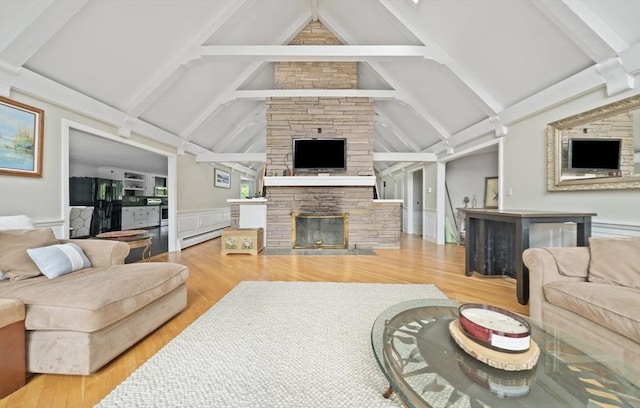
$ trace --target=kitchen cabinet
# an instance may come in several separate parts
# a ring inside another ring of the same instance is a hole
[[[145,195],[146,177],[143,173],[136,173],[128,171],[123,171],[123,181],[125,194],[133,192],[132,196],[133,195]]]
[[[123,206],[122,211],[121,229],[126,230],[135,229],[135,220],[134,216],[133,207],[124,207]]]
[[[159,226],[160,224],[160,207],[158,206],[153,206],[151,207],[147,207],[146,222],[148,227],[152,227]]]
[[[135,229],[151,227],[155,227],[160,225],[160,210],[159,206],[127,206],[122,208],[122,230]]]
[[[145,195],[150,196],[167,196],[166,180],[166,176],[158,175],[148,174],[146,180]]]

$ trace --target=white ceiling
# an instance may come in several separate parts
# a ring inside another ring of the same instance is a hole
[[[147,150],[81,131],[71,128],[69,136],[69,157],[71,163],[95,168],[100,167],[108,167],[125,169],[158,175],[168,175],[168,161],[166,157]]]
[[[433,153],[439,158],[484,147],[507,133],[509,125],[541,110],[603,85],[611,96],[637,89],[640,78],[640,0],[421,0],[417,6],[410,0],[133,0],[129,1],[45,0],[1,0],[0,5],[0,94],[7,96],[12,88],[35,94],[116,126],[125,138],[132,131],[197,156],[201,160],[232,162],[249,173],[259,168],[255,153],[265,153],[265,99],[274,95],[273,64],[281,60],[350,60],[359,62],[359,93],[374,98],[374,152]],[[346,54],[335,47],[315,47],[285,46],[305,25],[317,18],[348,46]],[[376,170],[383,171],[394,162],[376,162]],[[301,91],[291,90],[286,95],[302,95]]]

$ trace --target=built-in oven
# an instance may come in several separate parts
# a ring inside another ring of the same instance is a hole
[[[159,209],[158,213],[159,218],[158,223],[159,221],[160,226],[165,225],[167,225],[167,223],[163,224],[164,219],[163,218],[162,213],[162,209],[164,201],[164,198],[158,197],[147,197],[146,200],[146,205],[149,206],[155,206]]]
[[[168,204],[168,199],[167,197],[163,197],[161,203],[160,212],[161,222],[161,226],[167,226],[168,224],[169,217]]]
[[[168,206],[166,205],[162,205],[160,209],[161,219],[161,226],[167,226],[168,224],[169,215]]]

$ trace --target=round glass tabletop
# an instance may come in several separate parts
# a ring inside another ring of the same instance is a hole
[[[450,336],[449,323],[458,318],[458,305],[450,300],[433,300],[408,301],[389,308],[377,318],[372,328],[371,339],[374,354],[380,368],[401,400],[409,407],[588,407],[594,406],[627,407],[640,407],[640,389],[596,360],[610,358],[606,353],[598,351],[586,345],[575,346],[579,341],[566,336],[556,329],[545,328],[530,322],[532,340],[537,343],[541,350],[538,362],[533,369],[520,371],[507,371],[491,367],[475,359],[460,348]]]

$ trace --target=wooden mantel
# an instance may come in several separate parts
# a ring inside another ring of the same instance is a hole
[[[272,176],[270,177],[264,177],[264,185],[267,186],[329,186],[374,186],[376,182],[376,176]]]

